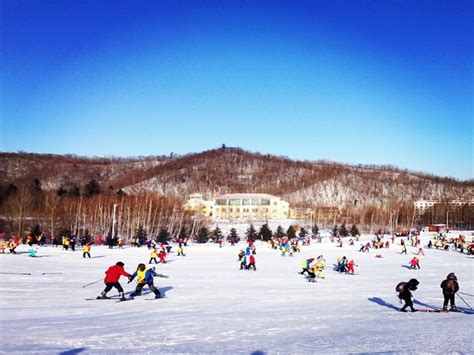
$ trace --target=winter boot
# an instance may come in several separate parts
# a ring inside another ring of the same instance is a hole
[[[453,305],[450,307],[450,311],[458,312],[456,311],[458,311],[455,305]]]
[[[106,296],[106,293],[104,292],[102,292],[100,296],[97,296],[97,299],[108,299],[111,297]]]
[[[445,311],[447,311],[447,307],[448,306],[444,305],[442,310]]]
[[[126,300],[125,296],[123,292],[121,292],[119,293],[120,299],[121,301],[125,301]]]

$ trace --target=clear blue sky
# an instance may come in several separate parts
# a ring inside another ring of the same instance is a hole
[[[198,152],[225,144],[250,150],[309,160],[325,159],[350,163],[385,164],[462,179],[473,178],[473,2],[450,0],[414,1],[392,0],[336,1],[252,1],[52,0],[1,0],[1,44],[0,67],[1,99],[1,150],[98,156],[107,155],[127,156]]]

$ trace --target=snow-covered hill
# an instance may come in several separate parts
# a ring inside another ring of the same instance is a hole
[[[169,275],[168,279],[156,278],[155,283],[167,298],[148,301],[153,294],[147,294],[128,302],[117,303],[113,300],[85,300],[97,296],[103,288],[102,281],[84,288],[86,284],[101,279],[105,270],[118,261],[124,261],[126,271],[133,272],[139,262],[148,262],[150,252],[144,248],[108,249],[104,247],[92,247],[92,259],[83,259],[80,251],[73,252],[49,247],[40,247],[37,259],[27,256],[27,246],[19,246],[19,255],[0,255],[0,352],[23,354],[121,354],[140,353],[289,354],[382,352],[395,353],[473,353],[472,313],[400,313],[394,289],[397,283],[415,277],[420,281],[419,289],[414,292],[416,307],[437,309],[442,305],[441,282],[450,271],[457,274],[464,300],[472,305],[474,292],[473,257],[453,251],[425,250],[425,256],[421,256],[421,271],[408,270],[406,266],[416,250],[410,247],[407,255],[399,255],[401,248],[397,239],[390,248],[363,254],[357,251],[360,244],[339,248],[329,241],[301,248],[302,252],[292,257],[283,257],[265,244],[257,242],[257,271],[240,271],[237,254],[244,244],[220,247],[216,244],[193,244],[185,248],[186,257],[178,257],[171,252],[168,263],[156,265],[158,272]],[[299,273],[301,260],[324,254],[327,264],[326,279],[316,283],[308,283]],[[340,254],[356,261],[358,275],[352,276],[332,271],[332,265]],[[134,287],[123,278],[122,286],[130,293]],[[457,304],[462,310],[469,311],[467,306],[458,297]],[[422,244],[426,244],[428,234],[422,237]],[[379,252],[384,258],[374,258]]]

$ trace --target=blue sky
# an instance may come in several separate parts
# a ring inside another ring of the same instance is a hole
[[[1,150],[98,156],[108,155],[127,156],[198,152],[225,144],[255,151],[311,160],[324,159],[348,163],[385,164],[461,179],[473,178],[473,1],[369,1],[183,1],[119,0],[115,1],[1,0],[0,111]]]

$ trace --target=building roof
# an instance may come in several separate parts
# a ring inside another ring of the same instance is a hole
[[[249,198],[263,198],[270,199],[275,198],[280,199],[280,197],[275,196],[263,193],[232,193],[230,194],[224,194],[216,196],[215,199],[228,199]]]

